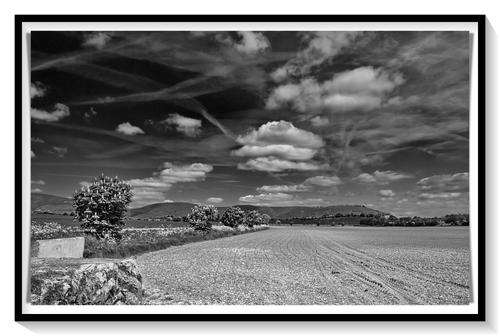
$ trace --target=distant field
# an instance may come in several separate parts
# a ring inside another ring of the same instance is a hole
[[[165,220],[157,221],[151,221],[132,219],[125,219],[126,228],[148,228],[171,227],[184,227],[189,225],[187,223],[170,221]],[[56,222],[63,226],[79,226],[80,224],[76,221],[74,221],[72,216],[55,215],[45,214],[32,214],[31,217],[32,221],[40,223],[49,222]]]
[[[141,220],[133,218],[125,219],[126,227],[133,228],[147,228],[170,227],[182,227],[189,226],[187,223],[175,221],[161,220],[152,220],[154,221]],[[78,222],[74,221],[72,216],[44,214],[36,214],[32,214],[32,221],[41,223],[46,222],[56,222],[64,226],[80,226]],[[343,217],[341,218],[333,218],[321,221],[321,226],[340,225],[359,225],[359,217]],[[295,223],[291,225],[298,226],[306,225],[311,226],[316,225],[316,222],[307,224],[299,223]],[[279,226],[290,226],[288,222],[283,221]]]
[[[149,304],[350,304],[468,304],[470,300],[470,265],[469,232],[467,227],[370,228],[366,227],[322,227],[302,226],[274,226],[270,230],[212,241],[200,242],[141,255],[137,259],[146,285],[146,299]]]

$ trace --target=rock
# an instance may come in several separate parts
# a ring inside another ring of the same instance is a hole
[[[84,264],[77,268],[67,268],[59,270],[55,274],[53,269],[50,270],[52,276],[46,276],[49,268],[37,270],[32,276],[31,290],[32,304],[51,305],[87,305],[142,304],[142,279],[135,261],[131,259],[115,262]]]

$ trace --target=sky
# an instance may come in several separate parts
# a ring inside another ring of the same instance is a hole
[[[469,32],[397,31],[274,31],[68,32],[40,32],[31,32],[31,191],[68,197],[101,173],[124,180],[133,186],[133,207],[162,202],[191,202],[221,206],[240,204],[279,206],[316,206],[361,204],[400,216],[439,216],[449,213],[469,213]]]

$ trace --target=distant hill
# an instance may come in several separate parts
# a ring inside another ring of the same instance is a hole
[[[347,214],[353,213],[358,214],[362,213],[367,214],[382,214],[382,212],[360,205],[336,205],[324,207],[289,206],[285,207],[274,207],[247,205],[236,205],[245,211],[254,210],[267,214],[273,218],[289,218],[320,217],[324,215]],[[169,203],[157,203],[138,208],[129,209],[128,216],[135,218],[156,218],[168,216],[181,217],[188,214],[195,204],[183,202],[173,202]],[[72,203],[72,199],[52,195],[37,193],[31,193],[31,211],[49,211],[56,214],[69,213],[73,211]],[[218,207],[219,212],[223,212],[228,207]]]
[[[324,207],[300,207],[296,206],[282,207],[273,207],[246,205],[236,205],[245,211],[254,210],[267,214],[273,218],[314,217],[320,217],[324,215],[334,215],[338,213],[344,214],[348,214],[352,213],[357,214],[381,214],[382,212],[360,205],[339,205]],[[155,218],[167,216],[181,217],[187,215],[191,209],[196,204],[188,203],[180,203],[175,202],[171,203],[157,203],[142,207],[129,210],[129,216],[136,218]],[[218,207],[219,212],[223,212],[228,207]]]
[[[65,212],[69,213],[73,211],[72,199],[63,197],[45,194],[39,193],[31,193],[31,211],[49,211],[53,213],[60,214]]]
[[[128,215],[135,218],[157,218],[167,216],[179,217],[186,216],[195,205],[191,203],[175,202],[170,203],[157,203],[138,208],[130,209]]]

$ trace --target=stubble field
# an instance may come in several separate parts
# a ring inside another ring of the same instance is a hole
[[[138,256],[137,260],[144,278],[146,304],[241,304],[245,305],[264,304],[340,304],[468,304],[471,298],[469,277],[470,269],[469,240],[468,227],[375,228],[357,227],[318,227],[294,226],[290,227],[274,227],[265,231],[179,246]]]

